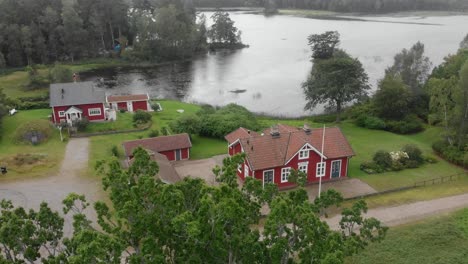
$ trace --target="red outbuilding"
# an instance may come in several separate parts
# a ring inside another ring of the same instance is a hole
[[[107,102],[112,109],[117,110],[123,109],[129,112],[133,112],[139,110],[150,111],[151,109],[149,102],[149,98],[148,94],[134,94],[132,95],[113,95],[107,96]]]
[[[85,117],[90,121],[106,121],[106,115],[104,103],[105,103],[105,95],[104,91],[98,90],[95,86],[93,82],[77,82],[75,83],[58,83],[50,85],[50,105],[53,111],[52,117],[52,121],[56,124],[65,122],[70,124],[74,121],[79,120]]]
[[[247,177],[253,177],[260,180],[264,183],[269,182],[275,183],[281,189],[295,187],[294,183],[287,182],[291,169],[302,171],[307,174],[307,183],[319,182],[320,177],[325,181],[347,177],[349,160],[355,154],[346,138],[338,127],[312,129],[305,125],[301,128],[278,124],[277,126],[267,129],[260,135],[241,127],[224,137],[228,142],[228,152],[230,156],[240,153],[245,153],[246,157],[244,163],[239,166],[236,174],[243,180]],[[322,154],[322,138],[324,143]]]
[[[189,159],[190,155],[190,149],[192,145],[188,134],[185,133],[181,134],[156,137],[131,141],[127,141],[123,143],[125,155],[129,161],[133,158],[133,150],[138,147],[142,147],[150,152],[159,153],[166,156],[169,161],[185,160]]]

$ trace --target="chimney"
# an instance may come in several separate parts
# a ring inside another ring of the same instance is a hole
[[[310,125],[304,124],[303,127],[304,132],[308,135],[311,134],[311,128],[308,126]]]
[[[250,136],[251,131],[249,130],[247,130],[247,131]]]
[[[281,136],[280,135],[279,129],[277,125],[273,125],[275,126],[272,126],[270,130],[270,134],[273,138],[277,138]]]

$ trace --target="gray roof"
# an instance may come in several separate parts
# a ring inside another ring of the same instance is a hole
[[[87,104],[98,103],[104,103],[106,99],[105,98],[105,92],[97,89],[93,82],[78,82],[74,83],[58,83],[50,85],[50,107],[61,106],[66,106]]]

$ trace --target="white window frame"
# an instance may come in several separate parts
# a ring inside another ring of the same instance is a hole
[[[89,108],[88,111],[88,115],[91,116],[98,116],[102,115],[102,113],[101,108]],[[93,111],[99,111],[99,113],[98,114],[94,113],[91,112]]]
[[[240,164],[242,163],[238,164],[237,168],[238,172],[242,172],[242,164]]]
[[[307,159],[309,158],[309,154],[310,150],[308,149],[302,149],[304,150],[300,150],[299,153],[299,159]]]
[[[316,177],[324,177],[326,173],[326,162],[319,162],[317,163],[316,172]]]
[[[271,171],[272,173],[272,183],[276,182],[274,180],[275,174],[274,176],[275,172],[274,169],[270,169],[270,170],[264,170],[263,173],[263,179],[262,177],[263,186],[264,188],[265,182],[265,176],[266,172],[270,172]]]
[[[308,173],[308,162],[301,162],[303,163],[299,163],[298,166],[298,171],[300,171],[306,174]],[[305,167],[305,170],[301,170],[301,167]]]
[[[249,166],[248,168],[247,164],[244,164],[244,177],[249,177]]]
[[[286,168],[282,168],[281,173],[281,183],[289,182],[288,181],[288,179],[290,175],[291,167],[284,167]]]
[[[65,111],[58,111],[58,116],[61,117],[65,117]]]

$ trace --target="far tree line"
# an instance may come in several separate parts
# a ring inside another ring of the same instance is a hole
[[[383,13],[390,12],[427,10],[442,11],[453,11],[468,10],[468,2],[464,0],[193,0],[196,7],[238,7],[242,6],[251,7],[266,7],[273,6],[277,8],[290,9],[304,9],[323,10],[339,12]]]
[[[240,48],[240,33],[226,12],[217,12],[213,17],[215,27],[208,29],[205,24],[206,17],[197,15],[191,1],[185,0],[154,0],[150,1],[134,0],[130,1],[122,0],[27,0],[25,1],[0,1],[0,67],[17,67],[36,64],[48,64],[60,61],[73,61],[77,59],[114,56],[125,56],[128,60],[137,61],[142,60],[154,62],[187,58],[197,53],[207,51],[210,42],[219,47]],[[132,47],[132,51],[124,52],[128,46]]]

